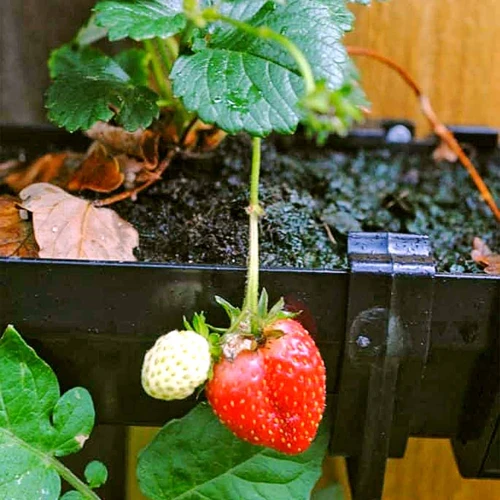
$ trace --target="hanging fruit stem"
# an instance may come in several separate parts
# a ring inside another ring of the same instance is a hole
[[[247,209],[249,217],[249,248],[247,277],[246,294],[243,309],[249,313],[252,320],[252,333],[256,334],[253,319],[257,319],[258,309],[259,275],[259,220],[263,212],[262,208],[259,203],[259,183],[261,160],[261,139],[256,137],[252,141],[252,159],[250,189],[250,203]]]

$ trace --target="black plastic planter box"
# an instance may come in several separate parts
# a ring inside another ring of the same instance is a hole
[[[282,295],[302,311],[302,319],[315,337],[327,365],[327,388],[333,402],[329,409],[334,415],[330,454],[347,456],[351,485],[355,499],[375,499],[381,496],[386,458],[403,456],[408,436],[444,437],[452,439],[459,469],[465,477],[500,477],[500,276],[436,274],[427,237],[390,234],[352,233],[348,239],[350,271],[309,271],[289,269],[263,269],[261,280],[274,299]],[[244,286],[244,269],[210,266],[0,259],[0,325],[14,324],[36,350],[54,368],[64,388],[83,384],[93,395],[100,425],[162,425],[169,419],[181,416],[197,403],[195,399],[169,404],[151,399],[141,389],[139,376],[143,355],[159,334],[178,327],[181,317],[203,309],[215,324],[224,317],[212,298],[217,294],[238,303]],[[44,152],[48,146],[81,148],[84,139],[51,129],[5,127],[0,130],[0,143],[5,146],[23,146],[26,150]],[[346,147],[380,146],[383,137],[366,139],[356,134],[345,142]],[[114,489],[106,498],[121,498],[123,494]],[[430,146],[419,144],[409,144],[408,150]]]

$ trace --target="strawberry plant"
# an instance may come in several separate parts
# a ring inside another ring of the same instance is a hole
[[[319,476],[328,438],[325,366],[315,342],[296,315],[287,311],[283,299],[269,308],[268,293],[259,287],[259,222],[264,215],[259,196],[262,139],[272,133],[293,134],[301,123],[307,133],[323,140],[330,132],[345,133],[353,122],[361,119],[365,99],[341,37],[352,28],[353,19],[344,0],[99,0],[89,21],[71,42],[52,52],[48,66],[53,82],[47,94],[48,118],[72,132],[82,130],[95,141],[85,155],[63,154],[44,156],[25,174],[7,174],[5,182],[20,196],[0,199],[19,240],[13,241],[23,256],[131,260],[138,242],[137,231],[106,206],[137,195],[157,181],[175,158],[200,154],[216,147],[227,134],[247,133],[253,139],[248,209],[249,235],[247,282],[242,307],[235,307],[220,297],[214,298],[230,317],[228,327],[212,327],[202,313],[195,313],[192,322],[159,338],[145,355],[141,383],[150,396],[168,401],[205,393],[209,404],[201,403],[182,419],[169,422],[141,454],[137,471],[142,491],[151,499],[200,498],[308,498]],[[86,483],[74,475],[55,458],[79,450],[93,427],[94,413],[90,395],[80,387],[60,397],[55,375],[11,327],[0,340],[0,449],[0,492],[7,498],[59,498],[62,478],[74,488],[62,498],[98,498],[94,490],[104,483],[107,473],[102,463],[91,462],[85,472]],[[110,56],[92,45],[106,36],[111,41],[131,39],[135,46]],[[27,222],[17,211],[18,205],[32,214],[34,239]],[[93,191],[91,201],[72,195],[68,191]]]
[[[182,419],[168,423],[140,456],[137,475],[143,492],[151,498],[308,498],[318,477],[327,442],[325,366],[312,337],[285,307],[282,299],[269,308],[267,290],[259,291],[259,220],[265,213],[259,201],[261,139],[272,133],[293,134],[301,122],[308,133],[322,140],[331,132],[344,133],[353,122],[361,119],[365,101],[353,66],[341,39],[352,27],[353,18],[344,0],[100,0],[89,21],[71,42],[52,52],[48,65],[53,82],[47,94],[48,118],[71,131],[82,130],[95,141],[86,155],[44,158],[28,176],[13,175],[7,183],[19,193],[19,201],[7,200],[10,211],[16,202],[33,215],[34,249],[40,256],[131,260],[137,241],[136,231],[105,206],[132,197],[158,180],[174,158],[206,151],[217,146],[226,134],[247,133],[252,137],[252,161],[250,185],[248,270],[245,297],[240,308],[219,297],[215,299],[228,313],[230,326],[223,328],[208,325],[203,314],[195,314],[192,323],[184,320],[185,331],[174,331],[160,338],[145,356],[142,374],[143,389],[153,397],[166,400],[186,398],[205,386],[207,399]],[[92,462],[86,470],[87,485],[54,458],[80,449],[91,430],[94,416],[90,397],[84,389],[76,388],[59,399],[57,381],[49,369],[10,327],[1,339],[2,359],[0,445],[17,455],[12,463],[0,460],[1,486],[8,498],[59,498],[61,476],[75,489],[63,498],[98,498],[93,490],[105,481],[106,472],[101,463]],[[103,37],[115,41],[128,38],[140,44],[111,56],[92,46]],[[66,192],[85,190],[98,193],[92,202]]]
[[[247,133],[258,139],[273,133],[292,134],[301,122],[308,133],[323,139],[332,131],[344,133],[351,124],[362,117],[360,106],[366,102],[357,82],[356,71],[342,44],[343,34],[352,28],[353,18],[344,0],[257,0],[184,1],[178,0],[102,0],[97,2],[89,21],[70,42],[53,51],[48,63],[52,83],[45,98],[49,119],[72,132],[81,130],[94,141],[86,154],[63,153],[47,155],[23,170],[15,162],[3,172],[1,183],[6,184],[19,198],[0,199],[9,215],[9,233],[2,238],[11,242],[32,226],[34,237],[27,243],[14,246],[14,255],[103,260],[135,260],[133,249],[139,245],[137,230],[104,207],[128,198],[136,199],[141,192],[159,180],[172,161],[206,152],[216,147],[227,134]],[[127,39],[133,45],[111,56],[94,45],[104,37],[112,41]],[[15,218],[13,203],[32,214],[27,224]],[[4,252],[12,254],[12,244]]]

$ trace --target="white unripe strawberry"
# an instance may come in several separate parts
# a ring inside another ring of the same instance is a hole
[[[211,363],[210,347],[208,341],[201,335],[193,331],[181,331],[175,330],[158,338],[155,344],[145,355],[142,370],[142,384],[145,391],[151,396],[158,399],[169,400],[184,399],[190,395],[202,384],[208,379]]]

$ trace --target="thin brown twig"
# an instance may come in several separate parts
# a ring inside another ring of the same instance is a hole
[[[104,207],[129,198],[135,199],[138,194],[159,180],[174,158],[180,151],[178,147],[176,147],[169,150],[165,157],[157,168],[151,174],[151,178],[139,186],[131,190],[127,190],[103,199],[94,201],[94,206],[99,207]]]
[[[350,55],[359,56],[365,56],[379,61],[397,72],[402,78],[412,89],[420,101],[421,110],[428,120],[437,136],[454,152],[473,180],[481,195],[499,222],[500,220],[500,210],[496,204],[491,192],[475,167],[463,150],[454,136],[438,118],[432,107],[429,99],[423,92],[421,88],[418,84],[406,70],[393,60],[371,49],[362,47],[348,46],[347,51]]]
[[[323,221],[323,226],[327,235],[328,238],[332,245],[332,246],[336,247],[337,246],[337,242],[334,237],[332,232],[329,226],[326,222]]]

